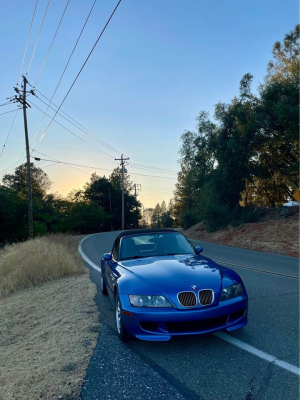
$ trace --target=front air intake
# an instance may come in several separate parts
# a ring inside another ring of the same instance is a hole
[[[195,307],[197,303],[197,301],[196,296],[194,292],[182,292],[178,294],[178,300],[181,306],[186,307]]]

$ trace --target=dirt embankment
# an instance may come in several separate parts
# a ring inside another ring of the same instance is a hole
[[[0,400],[61,400],[78,399],[91,355],[95,346],[99,332],[98,311],[94,298],[96,293],[96,287],[90,280],[88,275],[77,252],[78,238],[64,235],[54,235],[7,247],[0,255],[0,391]]]
[[[218,244],[253,250],[290,256],[299,257],[299,213],[285,219],[271,220],[254,223],[243,224],[237,227],[228,227],[215,232],[207,232],[201,222],[182,232],[189,238],[212,242]]]

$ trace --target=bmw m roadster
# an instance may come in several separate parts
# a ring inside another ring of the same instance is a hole
[[[120,233],[115,240],[111,253],[104,254],[101,260],[101,288],[104,295],[108,294],[115,308],[116,327],[119,339],[123,341],[132,336],[143,340],[160,341],[169,340],[172,336],[201,334],[222,330],[232,331],[244,327],[247,323],[248,297],[243,282],[237,273],[199,254],[204,250],[200,246],[195,247],[178,231],[171,229],[149,229],[147,230],[130,230]]]

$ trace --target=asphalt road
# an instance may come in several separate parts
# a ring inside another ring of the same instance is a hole
[[[249,297],[249,323],[244,329],[225,335],[235,343],[229,343],[215,335],[173,338],[168,342],[146,342],[133,339],[127,344],[120,343],[115,333],[114,310],[108,297],[101,295],[99,288],[99,272],[86,263],[90,270],[90,276],[98,288],[96,299],[99,308],[101,328],[98,342],[89,366],[82,394],[82,400],[131,399],[171,399],[236,400],[299,400],[299,377],[288,368],[299,366],[299,259],[246,250],[197,241],[192,241],[204,248],[204,255],[225,264],[239,273],[245,284]],[[95,234],[82,242],[82,250],[89,260],[98,265],[102,254],[111,250],[112,244],[118,232]],[[258,356],[259,351],[275,358],[267,360]],[[236,343],[241,343],[243,348],[237,347]],[[247,344],[251,346],[248,352]]]

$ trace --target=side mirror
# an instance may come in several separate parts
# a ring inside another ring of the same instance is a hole
[[[203,249],[201,246],[197,246],[195,249],[198,255],[199,254],[203,251]]]
[[[112,259],[112,257],[111,253],[105,253],[103,256],[104,259],[108,261]]]

